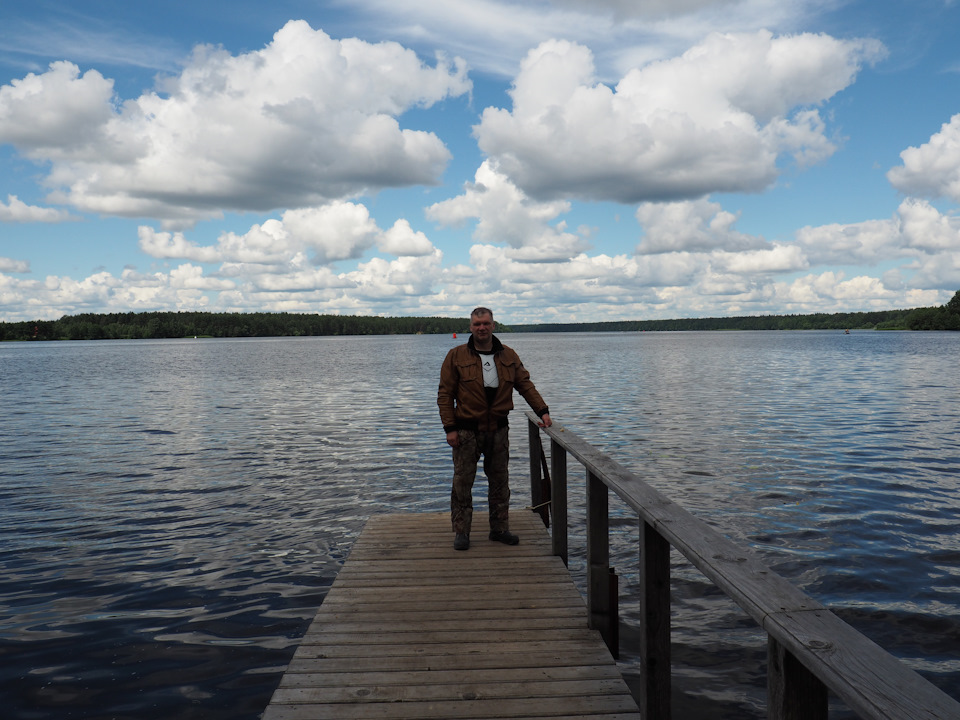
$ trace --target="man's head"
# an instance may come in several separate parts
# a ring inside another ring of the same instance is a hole
[[[478,307],[471,312],[470,323],[470,330],[474,339],[474,346],[480,349],[488,349],[492,344],[492,338],[494,327],[493,313],[490,309],[483,307]]]

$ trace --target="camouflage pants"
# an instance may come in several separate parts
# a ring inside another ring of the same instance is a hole
[[[483,456],[483,469],[488,481],[488,496],[490,529],[494,531],[508,530],[508,514],[510,494],[508,473],[509,453],[508,426],[492,432],[459,430],[459,446],[453,449],[454,474],[451,497],[451,519],[454,533],[470,534],[473,509],[472,490],[476,476],[479,457]]]

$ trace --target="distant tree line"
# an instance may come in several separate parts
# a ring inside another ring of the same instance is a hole
[[[465,318],[372,317],[279,313],[144,312],[136,313],[83,314],[62,317],[58,320],[0,323],[0,340],[78,340],[207,337],[247,337],[365,335],[453,333],[467,330],[469,323]]]
[[[414,334],[443,334],[468,331],[468,320],[464,318],[420,317],[375,317],[279,313],[133,312],[121,313],[67,315],[57,320],[0,323],[0,341],[134,339],[198,337],[264,337]],[[817,329],[850,330],[960,330],[960,294],[959,290],[946,305],[919,309],[827,314],[783,315],[578,323],[552,323],[529,325],[497,326],[497,332],[556,332],[718,330],[812,330]]]
[[[756,330],[944,330],[960,330],[960,290],[946,305],[916,309],[826,314],[750,316],[735,317],[621,321],[585,323],[550,323],[531,325],[512,325],[509,329],[516,332],[607,331]]]

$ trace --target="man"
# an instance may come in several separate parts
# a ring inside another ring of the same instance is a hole
[[[455,347],[448,352],[442,366],[438,394],[439,411],[448,444],[453,448],[454,472],[451,497],[451,521],[455,535],[454,546],[456,550],[468,550],[472,518],[472,491],[480,455],[484,457],[483,468],[488,481],[490,540],[512,545],[518,544],[520,538],[509,531],[508,514],[510,493],[508,479],[509,445],[507,416],[513,406],[513,390],[516,389],[541,419],[540,427],[550,427],[552,423],[548,409],[515,351],[503,345],[493,333],[494,323],[492,310],[479,306],[471,313],[470,326],[471,336],[466,344]]]

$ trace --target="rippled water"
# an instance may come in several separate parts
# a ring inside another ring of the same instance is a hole
[[[438,366],[453,340],[445,336],[0,344],[0,697],[15,718],[257,718],[297,643],[369,514],[446,509],[451,464],[435,408]],[[558,420],[737,541],[753,545],[780,572],[951,694],[960,698],[960,435],[959,333],[744,333],[517,334],[504,338],[519,351]],[[765,639],[750,620],[677,555],[674,565],[676,716],[691,706],[699,718],[763,718]],[[625,671],[639,666],[629,649],[637,612],[629,597],[635,585],[636,517],[615,502],[613,554],[621,579]],[[517,415],[513,434],[515,509],[526,503],[526,429]],[[582,495],[580,470],[571,466],[571,503]],[[571,567],[582,584],[582,551],[572,550]]]

